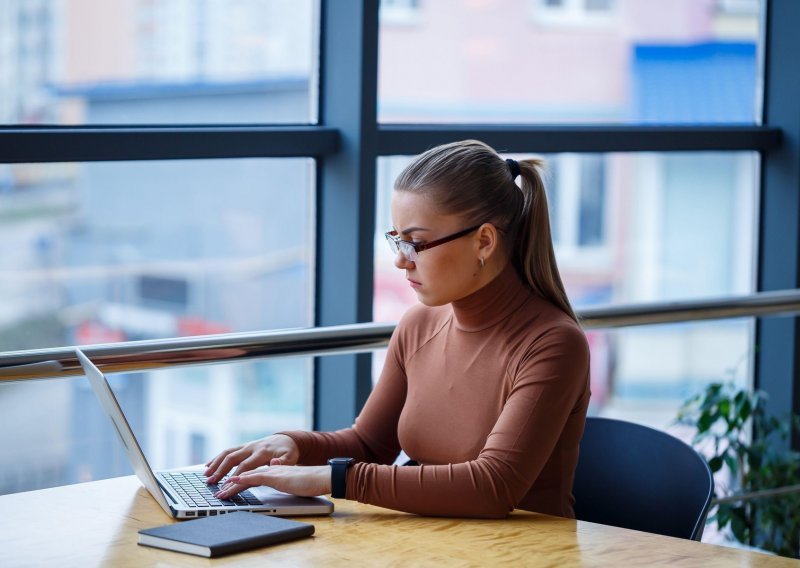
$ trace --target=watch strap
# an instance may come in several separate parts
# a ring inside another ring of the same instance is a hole
[[[346,498],[346,483],[347,469],[356,461],[352,458],[330,458],[327,463],[331,466],[331,496],[334,498]]]

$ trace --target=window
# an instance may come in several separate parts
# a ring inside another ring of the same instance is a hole
[[[547,165],[545,173],[548,184],[548,203],[550,208],[551,228],[555,247],[561,256],[572,257],[578,255],[607,254],[606,250],[608,200],[606,162],[607,157],[603,155],[585,154],[560,154],[545,157]]]
[[[437,17],[437,2],[425,3],[426,27],[402,32],[382,26],[379,71],[379,118],[383,123],[436,124],[431,130],[466,123],[480,131],[480,123],[524,125],[583,123],[658,125],[756,124],[760,122],[759,27],[763,2],[752,2],[732,19],[731,10],[688,1],[676,7],[610,0],[533,0],[527,3],[530,18],[513,18],[492,3],[467,3],[459,12]],[[613,152],[548,154],[548,197],[557,259],[570,297],[578,309],[599,305],[682,300],[751,293],[754,289],[759,156],[752,152]],[[751,320],[590,332],[595,412],[640,420],[645,409],[662,418],[676,411],[683,395],[712,379],[723,379],[753,341]],[[392,181],[410,158],[391,155],[378,160],[374,320],[395,322],[416,297],[398,276],[379,234],[390,224],[388,209]],[[751,381],[747,365],[736,380]],[[704,361],[692,346],[703,346]],[[655,425],[665,428],[671,416]]]
[[[190,2],[178,0],[148,1],[135,0],[119,3],[32,1],[14,2],[5,8],[7,17],[0,18],[0,34],[7,47],[0,52],[0,89],[5,94],[0,102],[0,124],[92,124],[311,123],[316,122],[316,105],[308,95],[316,89],[315,19],[316,1],[252,0]]]
[[[242,159],[205,161],[102,162],[59,164],[22,164],[5,166],[7,185],[0,197],[2,216],[0,247],[0,289],[8,300],[0,329],[7,349],[33,349],[58,346],[312,325],[313,317],[312,293],[313,279],[313,161],[306,159]]]
[[[754,257],[758,154],[749,152],[554,154],[544,156],[548,166],[546,181],[556,255],[562,277],[572,304],[579,309],[600,305],[671,301],[749,294],[754,291],[755,268]],[[685,396],[712,380],[723,380],[748,352],[754,333],[751,319],[641,327],[633,329],[587,331],[592,355],[592,412],[639,421],[650,411],[647,423],[665,429]],[[374,316],[375,321],[397,321],[408,307],[417,303],[416,295],[394,265],[394,257],[384,242],[383,233],[391,225],[390,202],[394,179],[412,158],[395,156],[378,160]],[[739,366],[736,378],[743,384],[750,380],[750,366]],[[374,381],[381,370],[381,356],[375,356]],[[530,155],[514,154],[517,160]]]
[[[609,0],[537,0],[529,3],[533,21],[514,11],[520,9],[516,3],[466,2],[453,12],[443,0],[429,0],[418,9],[424,13],[425,25],[399,28],[382,23],[380,30],[378,117],[383,123],[514,123],[539,124],[590,123],[658,124],[756,123],[760,14],[754,13],[731,20],[726,14],[709,10],[706,2],[682,2],[680,10],[668,3],[620,2]],[[577,22],[603,22],[597,26],[573,25]]]
[[[33,126],[1,131],[0,144],[11,150],[29,134],[47,144],[26,145],[24,164],[0,165],[0,287],[7,301],[0,306],[0,351],[62,344],[75,322],[84,323],[74,342],[175,335],[175,321],[194,312],[179,333],[204,333],[221,321],[231,329],[257,329],[269,322],[313,321],[311,299],[299,309],[273,298],[224,322],[231,306],[259,295],[259,275],[297,259],[297,249],[272,265],[252,252],[253,219],[263,213],[277,216],[265,232],[282,228],[284,207],[298,224],[289,231],[307,231],[303,278],[281,283],[280,290],[317,297],[317,323],[348,323],[362,318],[363,306],[335,288],[344,275],[361,300],[370,292],[362,286],[375,262],[375,320],[395,321],[414,297],[383,256],[385,243],[377,239],[374,260],[363,239],[364,213],[356,204],[371,203],[370,187],[359,177],[377,160],[376,234],[385,229],[387,187],[409,156],[441,140],[485,132],[502,151],[551,153],[550,203],[559,261],[570,294],[579,308],[598,304],[682,300],[754,291],[756,235],[763,237],[759,289],[796,288],[797,227],[792,215],[797,166],[777,138],[796,139],[794,83],[775,81],[775,70],[789,68],[794,54],[792,0],[754,0],[679,1],[668,6],[644,1],[560,0],[461,3],[455,13],[444,0],[383,2],[380,17],[376,3],[295,2],[138,0],[107,6],[34,0],[5,3],[0,21],[0,124]],[[595,411],[645,421],[644,409],[662,422],[683,392],[725,374],[753,344],[751,320],[591,332]],[[170,392],[182,383],[201,389],[234,383],[221,416],[247,416],[240,427],[217,429],[239,443],[267,433],[267,415],[289,428],[311,423],[310,362],[284,362],[181,368],[112,378],[114,387],[153,455],[186,462],[202,444],[214,449],[229,444],[197,425],[188,411],[135,407],[161,387]],[[111,475],[123,460],[112,437],[95,436],[107,423],[84,420],[86,436],[73,435],[74,408],[88,409],[94,402],[75,380],[0,385],[0,415],[9,416],[33,397],[39,404],[13,425],[20,436],[2,442],[2,454],[16,458],[3,464],[0,491],[13,491]],[[364,391],[365,367],[342,355],[317,359],[315,391],[340,389],[346,399],[314,400],[314,427],[351,423]],[[796,368],[790,318],[762,318],[758,378],[780,410],[797,399],[789,369]],[[45,125],[105,125],[97,131],[118,132],[111,124],[160,125],[204,146],[190,161],[167,161],[165,146],[142,158],[146,126],[119,133],[125,142],[110,163],[97,146],[87,149],[83,129],[47,129]],[[286,159],[278,145],[218,143],[207,129],[195,135],[194,123],[216,124],[221,131],[277,130],[257,123],[315,124],[319,91],[325,103],[358,100],[359,110],[321,113],[325,125],[308,126]],[[571,123],[609,126],[607,148],[562,147],[530,125],[544,125],[560,141]],[[203,212],[210,222],[167,232],[172,209],[159,207],[163,192],[165,201],[182,194],[182,209]],[[159,257],[157,248],[141,263],[148,231],[170,240],[181,231],[185,256]],[[319,60],[326,67],[317,89],[317,17],[328,40],[346,32],[357,41],[329,42]],[[74,147],[91,156],[53,158],[38,151],[63,132],[58,151]],[[216,199],[191,199],[187,180],[217,184]],[[379,31],[378,97],[373,101],[373,55],[361,51]],[[98,263],[70,266],[62,262],[79,241]],[[711,125],[735,126],[733,150],[718,151],[721,137]],[[92,29],[79,46],[68,30],[98,19],[110,25]],[[277,194],[273,166],[293,170],[285,192]],[[225,302],[203,278],[220,284],[233,273],[233,287]],[[345,132],[348,142],[319,150],[316,140]],[[104,457],[96,471],[68,459],[73,455]],[[367,109],[378,108],[378,144],[364,143],[375,126]],[[91,284],[80,295],[62,284],[78,276]],[[240,200],[232,223],[221,223],[229,202]],[[279,416],[275,403],[285,397],[293,417]],[[771,102],[761,128],[761,91]],[[98,207],[115,214],[113,219],[88,215]],[[742,365],[736,379],[746,384],[753,377]],[[150,216],[142,226],[131,225],[145,208]],[[266,197],[300,201],[299,210]],[[338,248],[324,246],[329,233],[336,233]],[[140,191],[150,200],[137,203],[129,193]],[[483,128],[484,123],[515,125],[508,129]],[[337,178],[349,166],[361,173]],[[101,227],[108,239],[89,239]],[[289,54],[284,62],[262,54]],[[139,245],[116,246],[136,236]],[[183,194],[160,182],[169,178]]]
[[[39,155],[24,163],[0,164],[0,243],[0,352],[306,326],[314,325],[316,156],[223,158],[227,149],[207,133],[244,130],[254,123],[297,124],[317,122],[317,1],[251,0],[189,2],[182,0],[134,0],[114,3],[27,1],[2,3],[0,19],[0,123],[27,132],[68,133],[65,139],[37,145],[61,149],[82,146],[86,131],[122,132],[113,145],[121,160],[109,162],[101,147],[84,162],[38,163]],[[108,378],[154,466],[169,467],[206,460],[207,454],[238,443],[244,431],[311,427],[312,366],[308,358],[242,363],[113,375]],[[0,406],[4,420],[27,433],[5,446],[0,492],[20,491],[130,473],[122,449],[85,380],[0,384]],[[217,159],[168,160],[157,154],[177,144],[151,145],[136,129],[188,130],[188,141],[207,146],[202,155]],[[195,124],[220,125],[197,134]],[[158,159],[144,160],[136,153],[145,149]],[[30,399],[42,412],[30,412]]]
[[[557,154],[544,156],[547,166],[545,176],[557,259],[574,304],[582,306],[610,303],[634,303],[746,294],[753,292],[758,160],[757,153],[667,153]],[[390,203],[394,179],[412,158],[395,156],[378,160],[377,206],[375,242],[376,295],[374,309],[376,321],[397,321],[405,308],[416,302],[416,295],[406,286],[393,264],[394,258],[384,241],[383,234],[391,225]],[[531,155],[513,154],[518,160]]]
[[[146,442],[144,450],[154,468],[171,468],[204,462],[223,449],[282,430],[311,428],[311,360],[306,357],[255,361],[153,371],[137,376],[122,376],[132,382],[141,384],[144,390],[144,401],[138,403],[146,413],[145,426],[135,434]],[[93,400],[81,410],[88,416],[102,412]],[[162,434],[167,431],[173,432],[175,443],[171,448]],[[99,467],[96,460],[83,465],[88,470]],[[126,414],[137,411],[132,400],[131,408],[124,407]]]
[[[5,166],[6,186],[0,197],[0,290],[5,298],[0,323],[0,343],[6,351],[313,325],[314,225],[314,160],[296,158],[195,161],[96,162],[61,164],[22,164]],[[197,463],[198,451],[215,452],[239,442],[242,430],[310,427],[311,364],[307,359],[282,359],[111,376],[127,414],[151,461],[165,468]],[[32,422],[29,404],[11,404],[2,411],[5,419],[26,429],[27,444],[47,449],[47,460],[10,442],[14,464],[4,464],[9,473],[0,478],[0,490],[13,491],[36,488],[23,472],[42,469],[31,478],[49,486],[127,474],[129,469],[114,434],[89,387],[82,381],[0,384],[0,407],[4,401],[35,400],[43,408],[63,407],[48,420]],[[66,445],[64,450],[51,451],[56,442]],[[61,434],[50,439],[53,424]]]
[[[581,170],[579,212],[580,220],[579,224],[578,245],[582,247],[597,246],[602,245],[605,239],[605,206],[606,188],[605,163],[602,156],[588,156],[583,162]]]
[[[752,385],[754,321],[751,317],[710,322],[692,322],[592,331],[587,334],[591,350],[592,395],[590,413],[642,423],[658,429],[671,428],[680,403],[700,391],[710,382],[732,381],[740,388]],[[691,432],[684,439],[689,442]]]

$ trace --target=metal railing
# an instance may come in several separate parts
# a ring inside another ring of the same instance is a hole
[[[793,485],[788,486],[730,495],[724,497],[716,498],[711,500],[711,506],[728,503],[754,501],[779,497],[796,493],[800,493],[800,485]]]
[[[257,358],[299,356],[368,352],[387,345],[396,324],[365,323],[317,328],[281,330],[163,339],[85,346],[80,347],[105,373],[129,372],[173,367],[238,361]],[[579,313],[585,329],[622,327],[770,315],[787,315],[800,313],[800,289],[757,293],[747,296],[685,301],[587,308]],[[83,374],[72,347],[1,353],[0,358],[0,382],[75,376]]]

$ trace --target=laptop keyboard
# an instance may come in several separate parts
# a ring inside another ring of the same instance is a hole
[[[215,499],[214,495],[228,477],[223,478],[219,484],[206,484],[206,477],[198,473],[188,472],[161,472],[161,476],[170,486],[185,502],[190,507],[231,507],[263,505],[249,490],[242,491],[228,500]]]

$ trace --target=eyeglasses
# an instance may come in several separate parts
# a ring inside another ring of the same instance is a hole
[[[398,235],[397,231],[390,231],[384,234],[387,240],[393,253],[396,254],[400,252],[410,261],[415,261],[418,257],[419,253],[454,240],[466,235],[480,228],[482,224],[461,231],[428,243],[417,243],[401,240]]]

